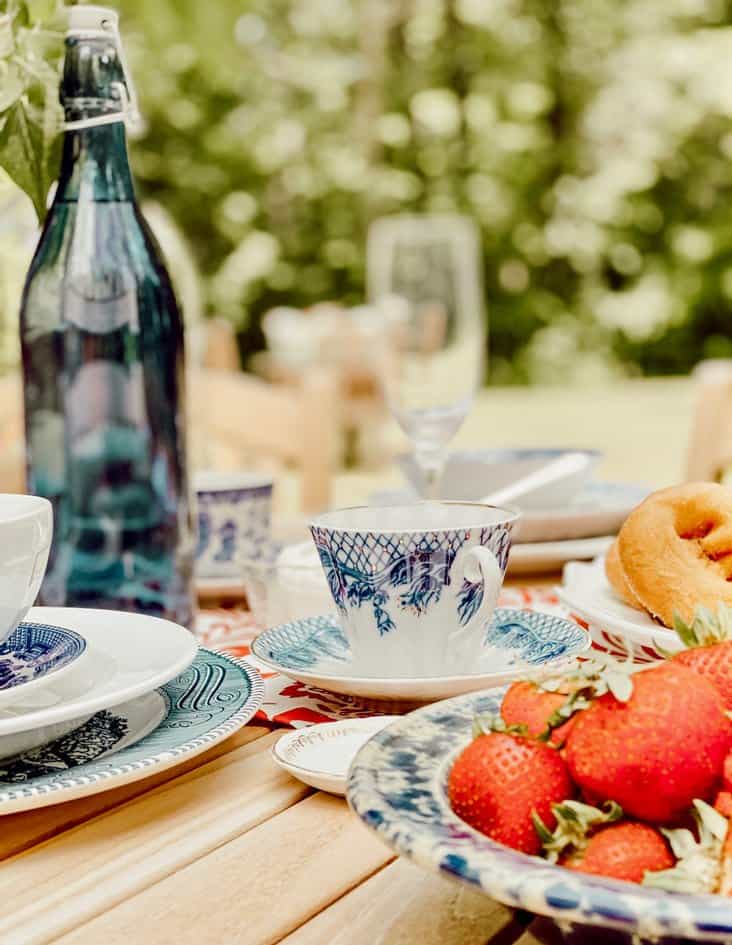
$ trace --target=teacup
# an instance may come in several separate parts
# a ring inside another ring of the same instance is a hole
[[[51,503],[45,498],[17,494],[0,494],[0,644],[17,628],[37,598],[46,569],[53,532],[53,513]]]
[[[494,610],[507,565],[512,527],[520,515],[514,509],[455,502],[427,502],[411,505],[343,509],[319,516],[311,525],[313,538],[353,653],[353,672],[360,676],[399,677],[423,677],[475,673],[487,626]]]
[[[233,473],[203,472],[194,476],[198,510],[198,541],[196,550],[195,571],[197,576],[205,578],[240,578],[239,559],[255,557],[262,545],[269,540],[270,530],[273,482],[270,476],[251,473]]]

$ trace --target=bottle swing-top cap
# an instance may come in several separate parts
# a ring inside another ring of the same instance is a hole
[[[122,71],[123,81],[114,83],[119,95],[121,105],[120,110],[64,122],[63,130],[77,130],[112,123],[122,120],[129,126],[135,126],[140,120],[136,93],[124,52],[119,31],[119,16],[115,10],[99,6],[83,5],[76,5],[69,8],[67,36],[82,39],[105,38],[114,44]]]

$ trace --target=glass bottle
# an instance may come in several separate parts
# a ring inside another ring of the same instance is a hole
[[[183,321],[160,252],[137,206],[126,150],[124,122],[134,103],[118,37],[116,12],[96,7],[72,7],[60,95],[66,118],[60,179],[25,283],[20,320],[23,359],[28,490],[51,499],[55,515],[55,537],[40,600],[45,604],[133,610],[190,624],[193,616],[192,575],[194,535],[185,460]]]

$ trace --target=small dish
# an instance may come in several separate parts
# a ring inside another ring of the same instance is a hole
[[[629,606],[614,593],[605,575],[603,557],[589,563],[572,562],[565,567],[562,586],[557,589],[561,602],[588,625],[594,647],[622,659],[632,658],[635,662],[647,662],[664,658],[663,654],[680,650],[683,645],[675,632],[658,624],[645,612]]]
[[[72,630],[47,624],[23,622],[0,644],[0,706],[15,701],[22,692],[24,698],[31,692],[46,684],[51,679],[58,680],[85,653],[87,644],[84,638]]]
[[[353,663],[349,644],[335,614],[297,620],[263,632],[252,643],[252,655],[272,669],[290,678],[327,690],[368,699],[419,702],[427,702],[471,691],[504,685],[520,677],[539,675],[549,667],[563,666],[590,647],[589,635],[575,622],[551,615],[527,610],[497,609],[486,633],[482,658],[474,674],[412,678],[384,678],[364,676]]]
[[[341,796],[345,794],[348,771],[357,753],[370,738],[400,716],[381,715],[368,718],[342,720],[313,725],[305,729],[292,731],[282,736],[272,748],[272,757],[278,765],[303,782],[319,790]]]

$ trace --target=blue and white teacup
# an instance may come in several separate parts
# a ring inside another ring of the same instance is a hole
[[[202,578],[239,579],[241,559],[255,557],[270,537],[273,482],[271,476],[242,472],[201,472],[194,476],[198,515],[198,538],[195,561],[195,574]]]
[[[312,523],[311,531],[353,654],[352,671],[359,676],[398,677],[425,677],[469,674],[476,671],[486,627],[494,611],[505,573],[511,542],[511,530],[519,515],[513,509],[454,502],[428,502],[411,505],[350,508],[323,514]]]

